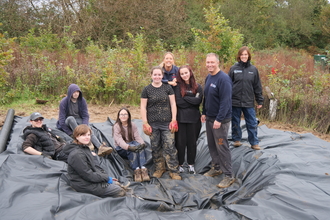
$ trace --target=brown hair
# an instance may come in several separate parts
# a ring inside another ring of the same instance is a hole
[[[240,57],[244,51],[247,51],[248,55],[248,61],[250,61],[252,57],[251,56],[250,49],[246,46],[244,46],[240,48],[236,57],[236,59],[239,63],[241,61]]]
[[[120,128],[121,134],[122,137],[125,142],[130,142],[134,141],[134,136],[132,130],[131,114],[129,110],[126,108],[122,108],[118,111],[117,116],[116,123],[114,124],[118,124]],[[128,140],[126,140],[126,132],[119,117],[120,113],[123,110],[127,111],[128,115],[128,118],[127,123]],[[111,131],[114,133],[114,130]]]
[[[192,90],[193,94],[196,94],[197,92],[198,85],[197,84],[192,70],[190,66],[188,65],[184,65],[180,67],[179,67],[177,75],[177,82],[179,83],[181,96],[183,97],[187,94],[186,93],[187,86],[185,82],[181,77],[180,72],[181,69],[186,68],[187,68],[190,73],[189,84]]]
[[[74,129],[73,134],[74,143],[78,144],[81,143],[77,140],[77,136],[78,137],[87,133],[88,133],[89,130],[90,134],[92,134],[92,132],[89,126],[85,124],[80,124],[82,125],[79,125]]]
[[[162,75],[164,75],[163,70],[160,66],[156,66],[152,67],[152,68],[150,72],[151,76],[152,75],[154,70],[158,69],[161,70]]]

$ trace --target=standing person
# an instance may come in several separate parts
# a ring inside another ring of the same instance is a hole
[[[70,136],[72,136],[73,131],[78,125],[83,124],[89,125],[89,115],[86,101],[82,94],[82,93],[78,85],[72,84],[68,87],[67,96],[62,99],[60,103],[59,110],[59,118],[57,122],[57,128],[63,131]],[[104,143],[101,144],[95,135],[92,135],[92,142],[94,146],[98,148],[98,155],[101,156],[109,155],[114,150],[110,147],[109,147]]]
[[[152,83],[144,88],[141,95],[141,114],[143,122],[143,127],[144,133],[150,136],[150,140],[152,152],[153,161],[155,165],[155,172],[153,173],[153,177],[160,178],[166,170],[165,166],[167,166],[170,171],[170,176],[172,179],[181,180],[178,169],[178,164],[177,151],[174,142],[174,134],[178,129],[178,125],[176,120],[177,110],[174,93],[172,88],[170,85],[162,83],[163,73],[161,67],[157,66],[152,68],[151,73]]]
[[[258,123],[256,117],[256,113],[254,107],[254,99],[256,100],[258,109],[262,107],[264,99],[262,95],[262,88],[260,79],[258,71],[256,67],[250,63],[251,59],[251,54],[249,48],[243,45],[239,50],[236,58],[238,62],[230,68],[229,76],[232,80],[233,84],[232,103],[232,138],[234,142],[234,146],[237,147],[241,146],[242,133],[240,125],[242,111],[244,116],[248,133],[248,140],[251,145],[251,148],[255,150],[260,150],[258,137],[257,136],[257,131]]]
[[[98,166],[99,162],[95,161],[99,158],[93,155],[88,146],[90,142],[92,132],[88,125],[83,124],[78,126],[74,130],[73,135],[74,143],[69,144],[64,147],[64,151],[68,156],[68,179],[70,180],[70,184],[76,191],[80,192],[89,193],[101,197],[106,197],[110,196],[115,197],[121,197],[126,195],[126,191],[121,187],[117,183],[118,180],[109,176],[102,168]]]
[[[180,172],[184,172],[183,165],[185,158],[186,150],[187,148],[187,162],[189,166],[188,172],[192,174],[195,174],[194,166],[196,154],[196,143],[200,132],[201,126],[200,115],[199,107],[203,99],[203,91],[201,86],[196,83],[194,75],[192,70],[190,66],[186,65],[180,67],[178,72],[177,79],[177,84],[174,88],[175,95],[177,107],[177,119],[179,128],[175,135],[175,144],[178,151],[179,169]]]
[[[205,81],[203,108],[201,119],[202,123],[206,122],[206,131],[209,149],[212,160],[212,168],[206,173],[203,175],[213,177],[224,173],[225,177],[217,186],[221,188],[229,187],[235,180],[232,173],[231,158],[231,153],[230,151],[227,137],[231,119],[232,87],[232,83],[227,74],[220,70],[219,64],[220,64],[218,55],[214,53],[209,53],[206,58],[206,68],[208,69],[209,73]]]
[[[23,133],[23,137],[24,141],[22,145],[22,150],[26,153],[32,155],[42,155],[50,159],[54,159],[64,161],[66,162],[67,156],[63,153],[62,148],[66,144],[64,140],[58,136],[53,133],[51,129],[46,126],[43,122],[44,117],[38,112],[35,112],[30,115],[30,123],[31,125],[24,128]]]
[[[146,145],[142,138],[140,136],[136,125],[131,120],[131,115],[128,109],[123,108],[118,111],[116,123],[113,127],[113,135],[116,148],[118,154],[124,158],[128,159],[131,167],[134,171],[134,180],[138,182],[146,181],[150,181],[150,177],[149,177],[147,168],[144,166],[146,163],[146,157],[147,157],[145,149]]]
[[[176,86],[176,75],[178,71],[178,67],[174,65],[174,54],[170,52],[166,52],[164,56],[164,60],[163,61],[160,65],[161,68],[162,66],[163,73],[164,73],[162,81],[164,84],[168,84],[172,86]]]

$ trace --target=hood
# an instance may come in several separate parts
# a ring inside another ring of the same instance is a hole
[[[72,84],[68,87],[67,96],[69,99],[73,96],[72,95],[75,91],[79,91],[80,95],[79,95],[78,99],[82,99],[82,93],[78,85],[74,84]]]
[[[73,151],[80,148],[81,146],[77,144],[73,143],[69,144],[68,144],[64,146],[63,151],[66,155],[68,155]]]

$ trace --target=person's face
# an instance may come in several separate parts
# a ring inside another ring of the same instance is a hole
[[[30,122],[32,126],[32,127],[41,128],[42,127],[43,119],[42,118],[38,118],[32,121],[31,119]]]
[[[84,145],[88,145],[90,143],[91,135],[89,130],[86,134],[83,134],[75,138],[78,140],[79,144],[80,143]]]
[[[208,71],[212,74],[216,74],[214,73],[218,72],[219,66],[219,62],[215,56],[208,56],[206,59],[206,67]]]
[[[165,58],[164,56],[164,61],[163,61],[166,67],[172,67],[172,66],[174,63],[174,59],[172,55],[170,54],[166,54]]]
[[[186,84],[189,84],[190,74],[189,70],[187,69],[189,68],[183,68],[181,69],[180,70],[180,74],[181,78],[185,81]]]
[[[249,57],[248,53],[245,49],[241,54],[240,56],[240,60],[243,62],[247,62]]]
[[[77,99],[79,96],[80,92],[79,91],[75,91],[72,95],[72,98]]]
[[[152,74],[151,77],[154,83],[160,83],[163,77],[162,71],[159,69],[155,69]]]
[[[123,109],[123,110],[120,111],[119,116],[120,121],[123,123],[127,122],[127,121],[129,117],[129,116],[127,111]]]

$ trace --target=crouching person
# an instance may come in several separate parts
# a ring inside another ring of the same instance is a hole
[[[88,125],[82,124],[76,127],[73,132],[74,143],[68,144],[64,147],[64,151],[68,156],[68,166],[67,170],[68,172],[68,176],[71,185],[76,191],[80,192],[89,193],[101,197],[106,197],[110,196],[115,197],[121,197],[126,195],[125,189],[117,182],[118,180],[109,176],[102,168],[97,165],[98,157],[93,155],[88,146],[90,144],[92,132]]]
[[[58,136],[53,133],[51,129],[46,126],[43,122],[44,117],[40,113],[36,112],[30,115],[30,121],[31,125],[24,128],[23,133],[23,137],[24,141],[22,145],[22,150],[26,153],[32,155],[42,155],[50,159],[54,159],[64,161],[66,162],[67,156],[62,150],[63,146],[66,144],[64,140]]]

